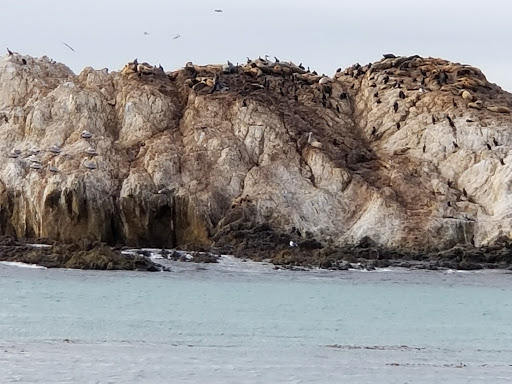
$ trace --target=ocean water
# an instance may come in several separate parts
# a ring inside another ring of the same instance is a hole
[[[512,379],[512,274],[505,271],[453,272],[393,270],[332,272],[324,271],[295,272],[274,270],[271,265],[243,262],[224,257],[221,263],[202,265],[172,262],[173,273],[101,272],[45,269],[10,263],[0,263],[0,383],[430,383],[510,383]]]

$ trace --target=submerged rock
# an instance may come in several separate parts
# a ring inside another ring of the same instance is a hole
[[[277,262],[340,268],[339,260],[398,260],[399,256],[427,260],[456,259],[456,253],[434,256],[457,245],[467,250],[488,246],[497,263],[510,263],[510,258],[491,250],[499,237],[511,234],[509,179],[512,175],[511,156],[512,95],[488,81],[479,69],[440,59],[418,57],[387,57],[379,62],[338,71],[333,78],[317,75],[291,63],[254,60],[242,66],[199,66],[189,63],[183,69],[169,73],[145,63],[131,62],[120,73],[86,68],[77,76],[65,66],[48,59],[13,54],[0,59],[0,156],[5,157],[0,172],[0,234],[23,238],[46,238],[69,243],[85,237],[108,243],[170,248],[194,243],[194,249],[208,249],[212,246],[255,259],[274,258]],[[91,254],[75,254],[65,263],[107,268],[113,255],[100,246]],[[459,267],[470,268],[483,262],[470,260],[476,252],[465,250],[467,259],[457,261]],[[332,259],[323,259],[326,249],[337,249]],[[290,240],[299,246],[290,250]]]

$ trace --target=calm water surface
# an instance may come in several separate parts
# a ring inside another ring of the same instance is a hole
[[[218,265],[195,265],[172,263],[173,273],[100,272],[39,269],[0,264],[0,383],[316,383],[510,383],[512,378],[512,274],[501,271],[462,273],[393,270],[373,272],[275,271],[268,265],[241,262],[226,258]]]

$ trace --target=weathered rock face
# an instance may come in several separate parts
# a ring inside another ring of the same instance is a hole
[[[459,244],[491,245],[500,236],[511,237],[512,116],[512,95],[489,83],[478,69],[437,59],[414,57],[389,58],[363,67],[356,65],[329,78],[312,74],[295,65],[258,59],[241,67],[187,65],[184,69],[167,74],[148,65],[132,63],[119,72],[86,68],[78,77],[62,64],[15,54],[0,59],[0,157],[0,234],[22,237],[44,237],[71,243],[82,237],[114,243],[165,247],[189,244],[206,247],[214,243],[243,242],[243,231],[264,225],[276,233],[292,233],[293,239],[313,238],[331,246],[355,243],[367,235],[382,247],[409,249],[444,249]],[[82,131],[88,131],[93,137],[83,138]]]

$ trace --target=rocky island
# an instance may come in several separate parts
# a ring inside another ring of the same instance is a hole
[[[483,73],[475,67],[440,59],[386,55],[378,62],[337,70],[333,77],[316,74],[301,64],[257,58],[242,65],[193,65],[172,72],[135,60],[116,72],[86,68],[77,76],[67,67],[46,57],[38,58],[11,53],[0,59],[0,158],[0,234],[9,242],[47,238],[61,251],[44,251],[68,256],[52,258],[52,266],[117,269],[119,252],[109,256],[110,246],[174,248],[228,253],[256,260],[269,259],[277,265],[346,269],[354,263],[368,267],[395,265],[425,268],[507,268],[511,265],[512,145],[512,95],[487,81]],[[74,252],[86,252],[101,248],[101,264],[82,255],[82,263],[72,263]],[[0,259],[23,261],[23,252],[1,251]]]

